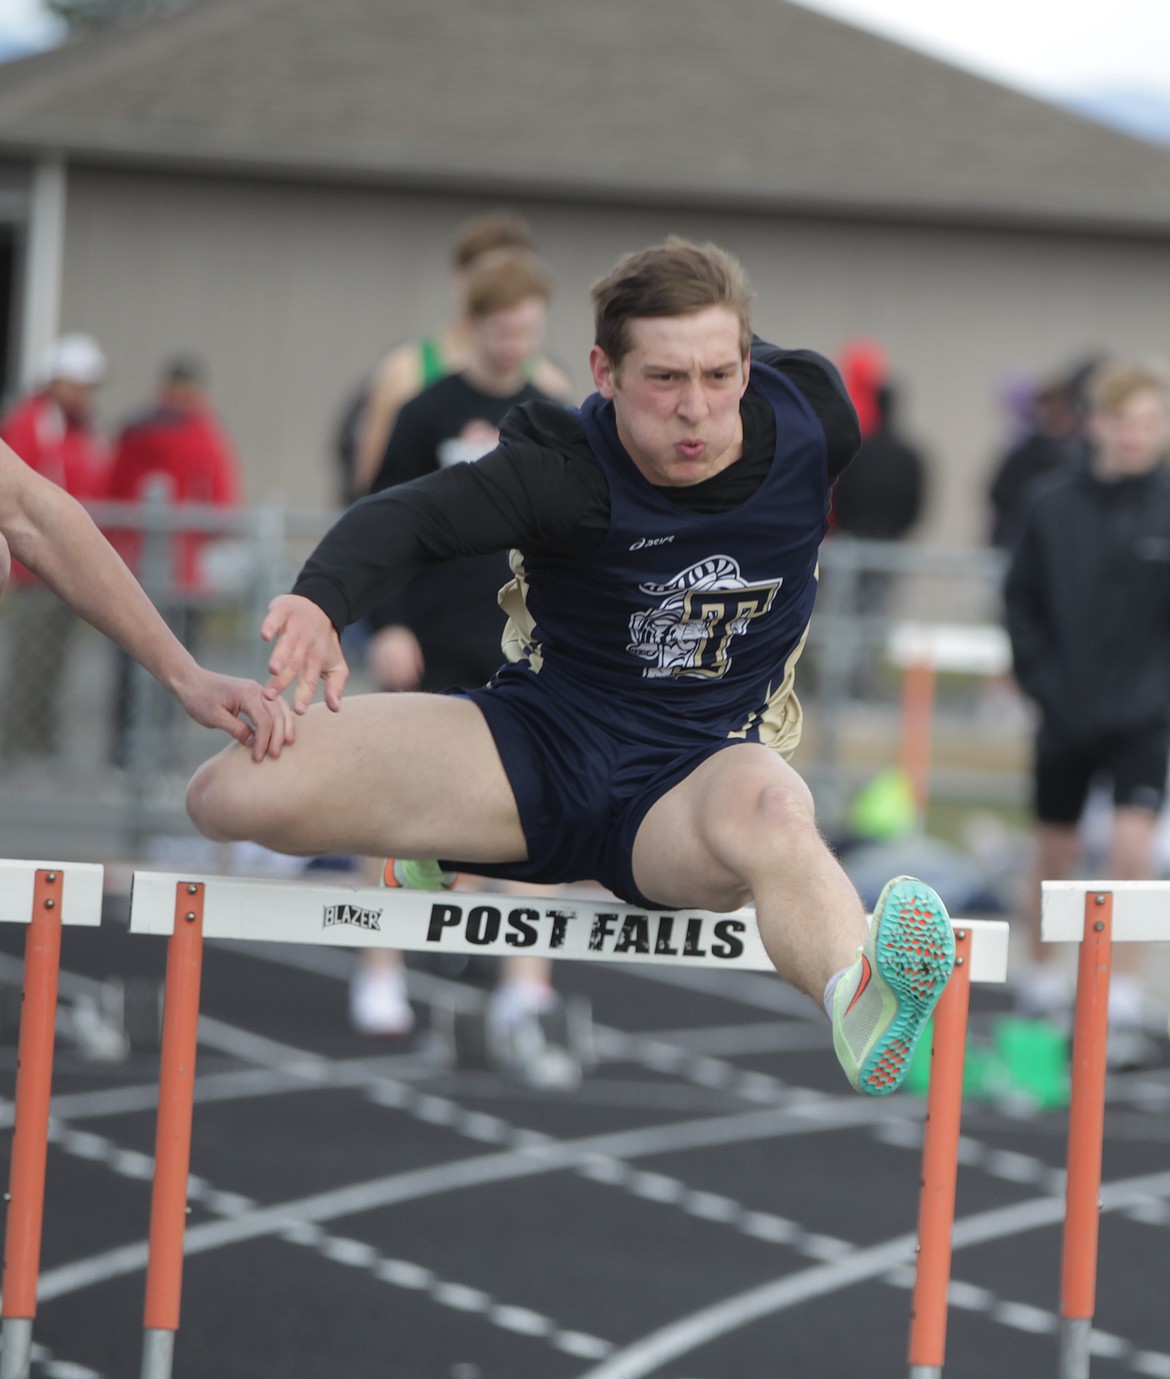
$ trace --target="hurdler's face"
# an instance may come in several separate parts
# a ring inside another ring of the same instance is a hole
[[[747,386],[749,365],[741,350],[739,320],[730,307],[714,306],[688,316],[638,319],[631,323],[632,346],[617,370],[596,345],[589,358],[596,388],[602,396],[614,402],[618,436],[640,472],[654,485],[683,487],[704,481],[741,457],[743,436],[739,405]]]

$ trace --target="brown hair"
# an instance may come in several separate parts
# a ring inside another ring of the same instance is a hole
[[[592,288],[595,324],[595,342],[617,370],[631,347],[630,324],[635,319],[691,315],[712,306],[727,306],[739,319],[741,352],[746,357],[752,340],[751,306],[752,294],[742,266],[731,254],[712,243],[697,244],[673,235],[663,243],[624,256],[610,274],[596,282]]]
[[[1090,408],[1093,412],[1112,413],[1124,406],[1135,393],[1147,391],[1157,392],[1165,403],[1170,392],[1170,381],[1162,368],[1153,364],[1121,362],[1113,361],[1103,365],[1094,372],[1087,386],[1087,395]]]
[[[525,250],[498,250],[482,257],[470,272],[465,293],[465,310],[472,319],[479,319],[497,312],[510,309],[531,298],[538,298],[547,303],[552,297],[551,279],[541,260],[535,254]]]
[[[452,266],[459,271],[466,271],[483,255],[496,250],[513,248],[534,249],[534,244],[530,226],[523,217],[512,211],[501,209],[472,218],[461,226],[452,248]]]

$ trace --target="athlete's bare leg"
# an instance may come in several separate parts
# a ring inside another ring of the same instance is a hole
[[[298,721],[296,750],[256,764],[244,749],[232,747],[201,766],[188,788],[187,804],[193,821],[206,836],[223,841],[248,839],[278,851],[299,855],[345,852],[378,857],[451,857],[470,862],[525,860],[526,847],[513,795],[486,722],[476,705],[457,697],[416,694],[347,697],[339,713],[316,705]]]
[[[729,910],[754,899],[761,938],[780,975],[820,1005],[829,979],[853,962],[868,933],[867,920],[858,894],[817,830],[811,793],[796,771],[772,750],[756,744],[741,744],[716,753],[654,805],[639,828],[632,858],[638,888],[649,898],[664,905]]]

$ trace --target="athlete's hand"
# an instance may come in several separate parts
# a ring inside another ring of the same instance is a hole
[[[271,677],[264,689],[264,696],[271,701],[280,697],[289,686],[295,684],[292,706],[295,713],[304,714],[312,701],[318,685],[322,685],[326,704],[334,713],[340,709],[343,690],[349,674],[336,631],[325,612],[308,598],[285,593],[273,599],[261,628],[261,638],[275,644],[267,666]]]
[[[267,699],[259,684],[254,681],[220,674],[198,667],[189,680],[175,690],[188,715],[205,727],[224,730],[243,745],[250,748],[254,761],[261,761],[265,756],[278,757],[283,747],[295,741],[295,722],[291,709],[283,698]]]

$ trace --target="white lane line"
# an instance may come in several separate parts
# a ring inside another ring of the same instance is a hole
[[[819,1105],[685,1121],[564,1141],[545,1140],[530,1146],[385,1177],[244,1213],[231,1220],[200,1223],[187,1229],[184,1248],[188,1256],[286,1232],[307,1223],[316,1224],[452,1191],[589,1166],[602,1158],[622,1159],[831,1131],[869,1122],[874,1107],[858,1097],[831,1107]],[[146,1243],[142,1242],[66,1264],[41,1275],[39,1295],[44,1302],[146,1266]]]
[[[781,977],[751,972],[721,973],[716,971],[665,966],[636,968],[632,966],[616,965],[611,970],[624,976],[711,995],[731,1003],[795,1017],[824,1025],[825,1014],[810,1000],[782,981]]]
[[[792,1020],[782,1021],[773,1020],[732,1025],[700,1027],[655,1031],[653,1038],[663,1044],[674,1046],[687,1052],[727,1058],[750,1056],[777,1052],[806,1051],[817,1049],[832,1050],[832,1038],[829,1023],[812,1024]]]
[[[30,1347],[29,1356],[31,1363],[30,1373],[41,1376],[45,1379],[103,1379],[102,1375],[93,1369],[78,1363],[56,1358],[49,1348],[38,1342],[34,1342]]]
[[[459,1282],[437,1277],[433,1271],[411,1261],[384,1257],[372,1244],[352,1238],[329,1235],[319,1227],[286,1230],[282,1236],[287,1242],[313,1249],[330,1262],[368,1272],[380,1282],[411,1291],[425,1293],[435,1304],[452,1310],[481,1316],[489,1323],[516,1334],[543,1341],[557,1349],[570,1349],[590,1359],[602,1358],[614,1349],[612,1343],[593,1336],[562,1330],[554,1320],[530,1309],[500,1302],[481,1289]]]
[[[745,1072],[734,1065],[703,1054],[697,1058],[687,1050],[676,1048],[660,1037],[639,1035],[595,1025],[594,1036],[600,1051],[616,1061],[633,1061],[659,1072],[672,1074],[705,1088],[717,1088],[749,1101],[773,1106],[794,1093],[809,1099],[823,1095],[792,1086],[778,1078]],[[325,949],[301,949],[284,945],[251,945],[229,942],[218,945],[277,966],[285,966],[347,981],[353,969],[353,956]],[[736,973],[736,990],[742,985],[767,1009],[799,1014],[804,1022],[815,1021],[822,1042],[828,1024],[812,1003],[776,979],[754,973]],[[442,978],[408,968],[407,977],[409,994],[463,1011],[482,1009],[484,994]],[[666,970],[665,982],[694,990],[693,978],[703,975],[697,972]],[[725,974],[710,974],[718,980]]]
[[[639,1379],[722,1336],[775,1313],[881,1275],[904,1263],[912,1254],[916,1241],[911,1233],[851,1254],[846,1258],[789,1275],[718,1302],[694,1314],[670,1324],[622,1349],[577,1379]],[[1065,1204],[1060,1197],[1044,1197],[956,1220],[953,1241],[955,1250],[1058,1224],[1064,1220]],[[1106,1185],[1102,1192],[1102,1210],[1119,1211],[1146,1197],[1170,1195],[1170,1173],[1165,1172]]]
[[[1170,1355],[1160,1354],[1149,1352],[1141,1352],[1130,1358],[1130,1368],[1140,1375],[1146,1376],[1150,1379],[1170,1379]]]

